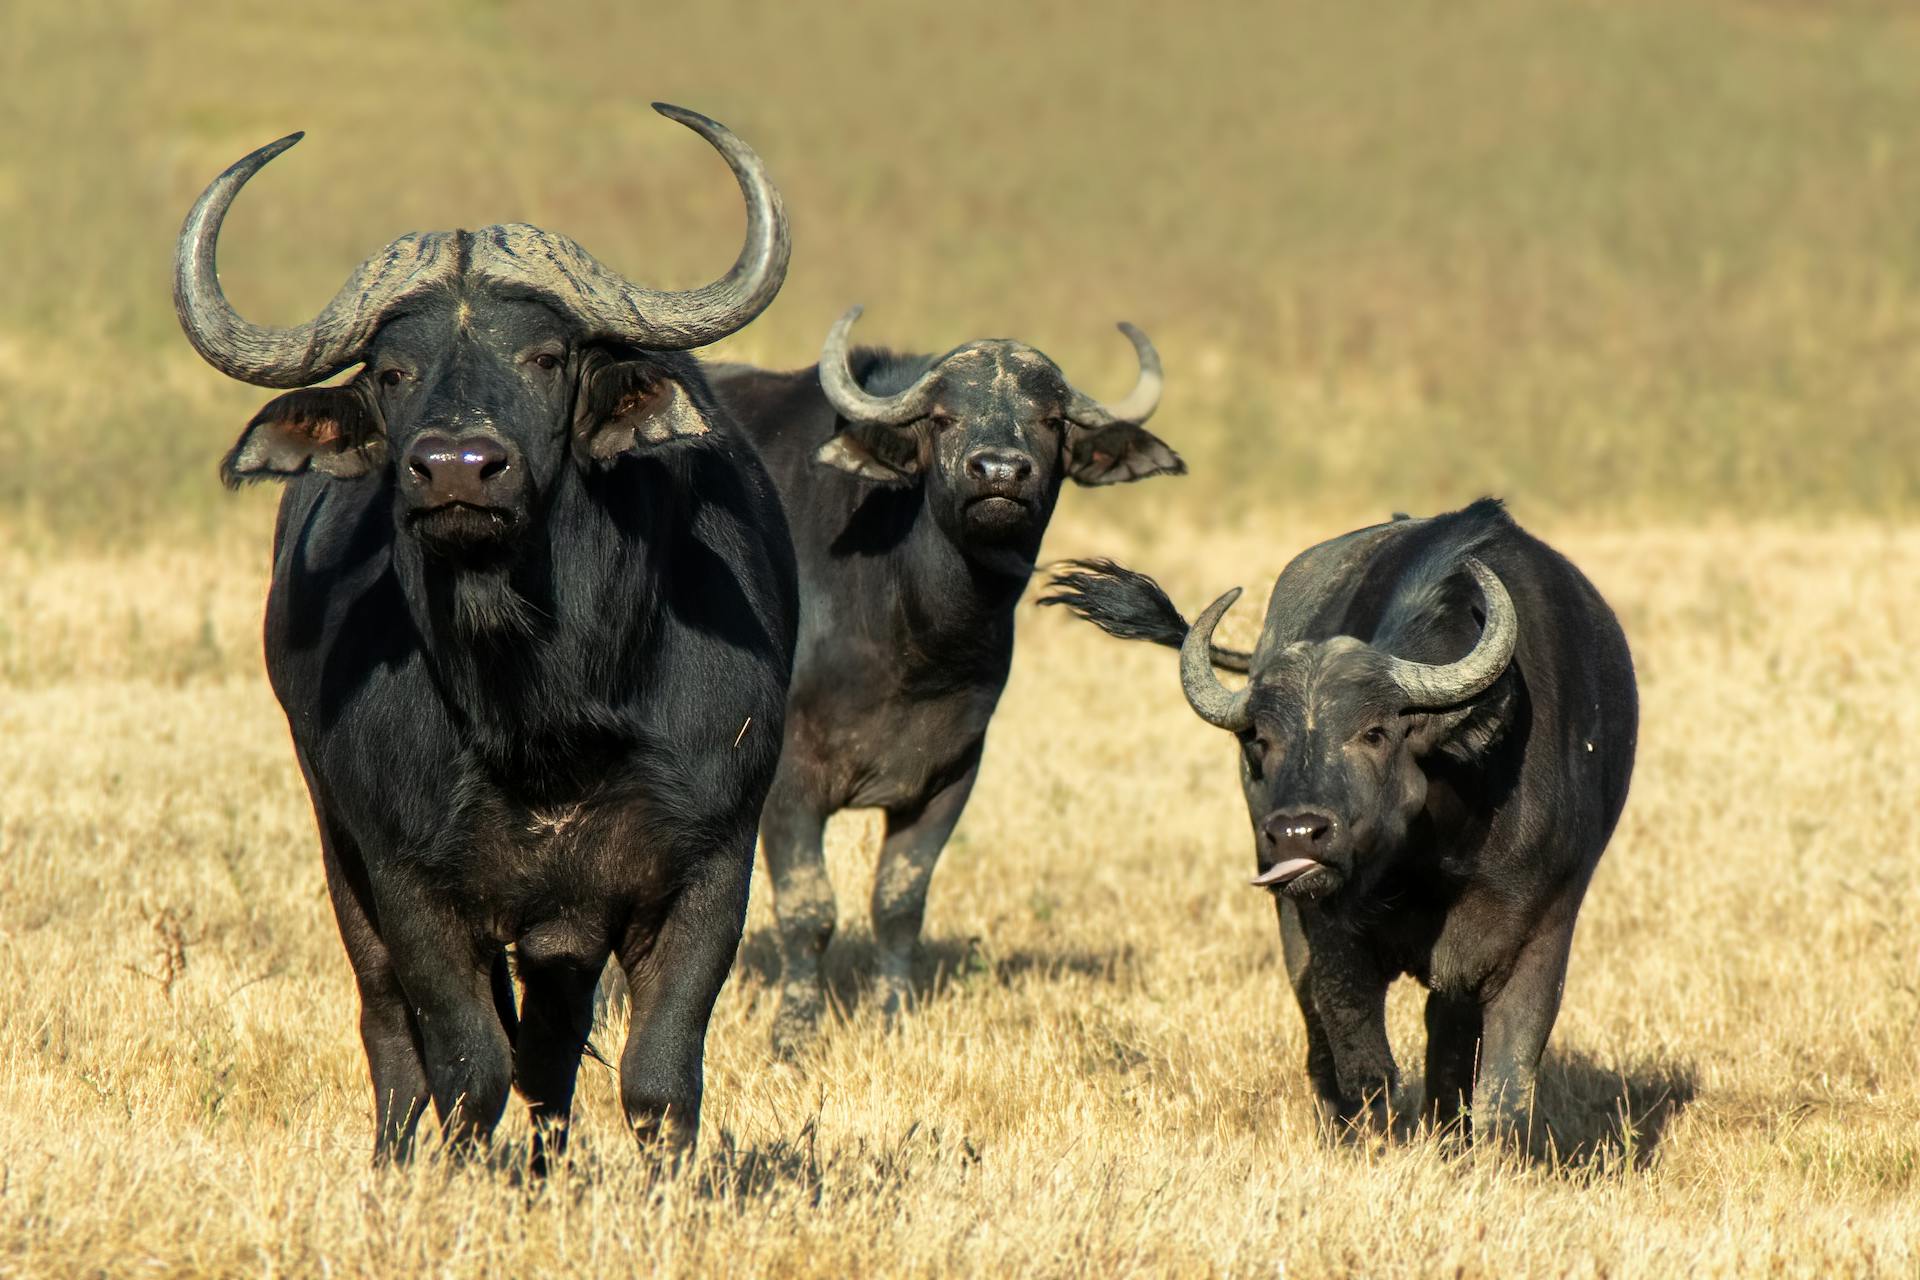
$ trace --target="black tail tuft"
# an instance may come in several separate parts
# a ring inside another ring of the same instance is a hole
[[[1154,580],[1105,558],[1063,562],[1056,566],[1046,594],[1039,599],[1040,605],[1062,605],[1115,637],[1148,641],[1179,649],[1190,627],[1171,600]]]

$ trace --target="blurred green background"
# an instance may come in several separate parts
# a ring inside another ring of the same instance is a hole
[[[204,182],[247,150],[298,127],[309,134],[237,203],[220,258],[231,296],[252,319],[289,323],[315,313],[358,261],[401,232],[523,219],[566,232],[636,280],[672,288],[704,283],[730,263],[743,225],[736,189],[705,144],[646,108],[658,97],[724,120],[760,151],[789,200],[796,246],[789,284],[765,318],[713,353],[786,367],[809,363],[834,316],[862,301],[861,339],[924,350],[980,336],[1018,336],[1046,350],[1095,395],[1124,391],[1133,366],[1115,319],[1139,322],[1163,350],[1170,384],[1156,427],[1194,467],[1148,508],[1119,493],[1082,496],[1117,518],[1244,522],[1281,507],[1343,521],[1504,493],[1524,515],[1606,521],[1903,518],[1920,511],[1920,5],[1743,0],[1409,0],[1403,3],[1098,4],[541,4],[478,0],[416,5],[118,4],[8,0],[0,25],[0,538],[50,546],[121,544],[258,527],[274,495],[221,493],[213,464],[265,393],[227,382],[192,356],[170,313],[170,255],[180,219]]]

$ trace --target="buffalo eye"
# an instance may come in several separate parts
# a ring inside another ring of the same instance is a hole
[[[404,371],[396,367],[389,367],[380,373],[379,378],[382,385],[389,388],[397,387],[405,381],[407,376]]]
[[[531,363],[542,370],[550,372],[558,368],[561,363],[560,357],[550,352],[541,352],[532,357]]]
[[[955,421],[952,416],[942,413],[936,413],[929,416],[928,423],[937,431],[952,427]]]
[[[1245,761],[1252,777],[1257,779],[1261,776],[1262,766],[1267,750],[1267,743],[1256,731],[1250,731],[1240,737]]]
[[[1391,735],[1385,727],[1377,725],[1369,728],[1362,732],[1359,739],[1366,745],[1375,749],[1388,744]]]

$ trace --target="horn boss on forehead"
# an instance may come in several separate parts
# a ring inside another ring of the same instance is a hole
[[[645,290],[602,265],[568,238],[522,224],[491,227],[477,233],[415,233],[401,237],[359,266],[335,298],[311,322],[285,328],[256,325],[237,314],[217,280],[216,257],[220,229],[235,196],[262,167],[302,138],[298,132],[255,151],[226,170],[201,195],[183,225],[176,252],[174,305],[187,338],[210,364],[238,380],[278,389],[310,385],[359,362],[382,322],[404,300],[455,280],[463,268],[476,278],[526,285],[546,293],[575,314],[591,334],[657,350],[685,350],[716,341],[743,327],[764,310],[782,285],[791,251],[785,207],[756,154],[722,125],[691,111],[656,103],[656,110],[699,133],[729,162],[747,203],[747,234],[741,252],[726,276],[702,288],[681,292]]]
[[[852,374],[849,362],[849,334],[864,310],[858,304],[844,313],[829,332],[818,364],[821,387],[837,412],[850,423],[877,426],[905,426],[928,415],[942,364],[965,347],[950,352],[905,390],[890,396],[870,395]],[[1144,423],[1158,407],[1164,380],[1160,359],[1148,338],[1135,326],[1122,321],[1117,327],[1133,343],[1140,368],[1135,387],[1122,400],[1104,405],[1069,385],[1072,398],[1066,415],[1081,426],[1100,429],[1122,423]]]

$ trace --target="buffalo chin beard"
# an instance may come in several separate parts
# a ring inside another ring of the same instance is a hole
[[[471,637],[494,639],[529,639],[537,633],[541,613],[512,583],[510,574],[503,567],[490,569],[458,569],[451,576],[451,618],[460,632]]]
[[[969,502],[961,512],[962,535],[968,557],[976,563],[1004,574],[1023,575],[1031,572],[1036,558],[1043,529],[1033,506],[1023,501],[990,497]]]
[[[414,516],[409,523],[431,563],[435,562],[447,585],[443,599],[459,632],[475,638],[516,639],[534,636],[541,614],[512,583],[512,571],[518,547],[513,535],[521,523],[516,513],[505,510],[461,506],[444,507]]]

